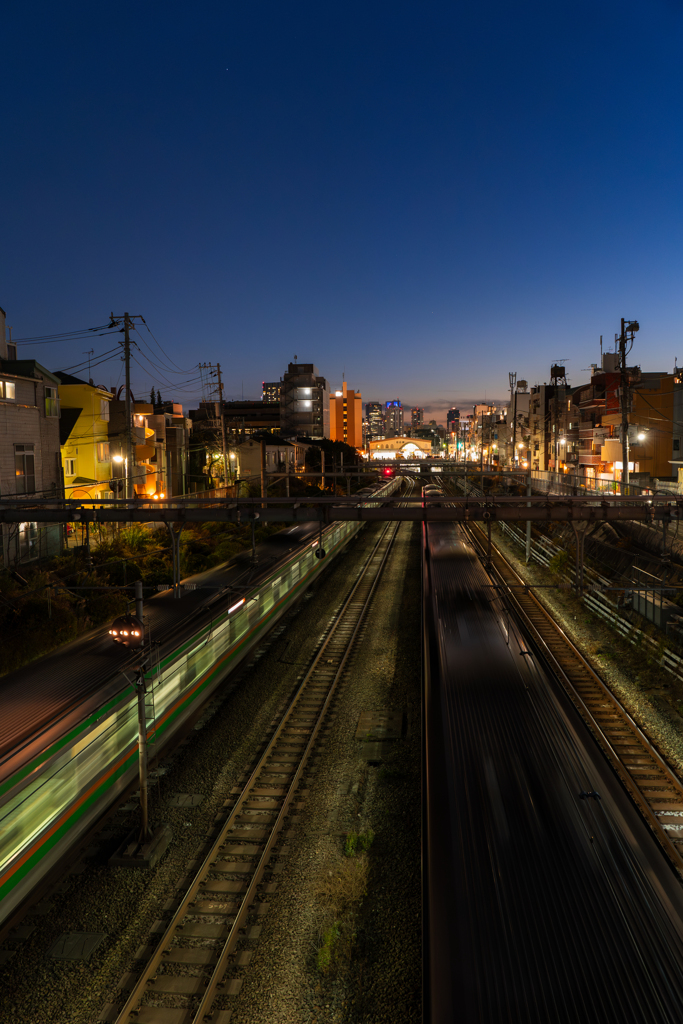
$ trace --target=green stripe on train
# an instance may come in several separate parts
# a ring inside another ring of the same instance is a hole
[[[31,854],[29,858],[0,887],[0,901],[4,898],[42,859],[65,836],[74,825],[102,796],[108,790],[137,762],[138,754],[137,746],[131,752],[120,767],[105,781],[101,783],[86,801],[71,813],[64,823]],[[177,718],[180,713],[191,703],[214,681],[217,674],[223,674],[227,665],[234,659],[240,649],[251,636],[255,639],[257,635],[274,615],[281,602],[277,602],[251,632],[247,634],[225,655],[217,662],[201,684],[180,698],[178,704],[155,732],[162,735]],[[56,752],[90,724],[101,719],[103,710],[113,708],[122,698],[117,697],[91,716],[49,750]],[[291,602],[304,585],[324,568],[322,562],[312,567],[284,597],[284,607]],[[35,760],[32,764],[38,765],[49,756],[47,751],[44,756]],[[10,780],[12,785],[16,784],[18,773]],[[330,553],[340,546],[338,542],[330,548]],[[32,769],[28,765],[22,776]],[[176,651],[172,660],[176,660],[179,655]]]

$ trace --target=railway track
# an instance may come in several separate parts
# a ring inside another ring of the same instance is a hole
[[[243,970],[253,955],[250,949],[240,949],[245,940],[258,938],[260,917],[267,911],[268,897],[276,891],[282,840],[289,838],[291,814],[301,807],[303,774],[314,752],[332,702],[392,548],[400,523],[387,523],[344,604],[328,628],[311,663],[243,788],[226,803],[226,818],[195,874],[180,883],[181,894],[170,909],[171,920],[159,922],[147,945],[138,950],[139,971],[126,975],[119,985],[127,997],[123,1008],[100,1019],[147,1024],[200,1024],[209,1018],[213,1024],[227,1024],[232,1013],[227,998],[239,994]]]
[[[501,583],[504,596],[514,609],[540,654],[562,683],[617,773],[679,875],[683,878],[683,785],[656,748],[561,628],[525,585],[524,581],[495,546],[491,544],[491,574]],[[479,555],[486,562],[487,542],[481,529],[469,526],[468,532]]]

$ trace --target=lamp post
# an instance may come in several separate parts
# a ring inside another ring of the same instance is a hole
[[[563,446],[565,443],[565,438],[561,437],[556,440],[555,467],[557,478],[558,486],[560,482],[559,462],[560,464],[560,446]]]
[[[630,340],[629,352],[633,345],[634,335],[639,329],[638,321],[627,321],[621,317],[621,332],[619,338],[620,366],[620,390],[622,425],[622,466],[621,493],[625,495],[629,480],[629,439],[628,435],[629,391],[628,387],[629,379],[626,365],[627,349],[626,351],[627,341]]]
[[[127,498],[128,496],[128,458],[119,454],[112,457],[113,461],[119,465],[123,463],[124,465],[124,493]]]

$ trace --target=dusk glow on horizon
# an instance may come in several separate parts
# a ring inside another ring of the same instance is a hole
[[[649,370],[670,370],[683,356],[680,326],[683,143],[680,132],[683,7],[663,0],[645,7],[631,2],[549,7],[536,1],[519,10],[496,1],[473,7],[382,2],[328,9],[306,2],[288,8],[274,3],[97,7],[81,4],[7,11],[2,165],[4,269],[0,302],[18,340],[106,324],[111,311],[142,314],[164,353],[146,336],[132,384],[142,396],[152,386],[187,404],[198,398],[197,362],[222,362],[227,398],[261,398],[261,380],[277,381],[295,355],[314,364],[336,390],[344,379],[369,402],[398,398],[442,422],[448,406],[506,400],[510,369],[533,384],[547,381],[551,361],[563,361],[571,384],[581,383],[613,340],[622,316],[642,323],[633,358]],[[109,337],[19,348],[51,369],[82,373],[91,347],[96,383],[121,385],[121,361]]]

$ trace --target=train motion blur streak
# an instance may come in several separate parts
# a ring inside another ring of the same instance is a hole
[[[425,779],[424,792],[425,878],[425,1019],[435,1024],[462,1022],[573,1024],[580,1022],[679,1022],[683,1003],[683,889],[592,738],[558,684],[548,677],[503,608],[461,526],[425,525]]]
[[[2,679],[3,701],[0,719],[0,923],[6,920],[45,875],[137,775],[138,741],[137,699],[130,682],[129,651],[112,643],[107,627],[102,627]],[[246,553],[192,578],[197,589],[180,602],[162,594],[145,604],[145,626],[159,643],[153,668],[146,673],[148,700],[148,742],[156,755],[183,726],[220,683],[242,661],[361,527],[350,521],[328,525],[322,533],[327,559],[319,558],[319,532],[312,526],[300,524],[267,538],[258,548],[256,565]],[[402,485],[399,477],[365,492],[358,500],[369,507]]]

